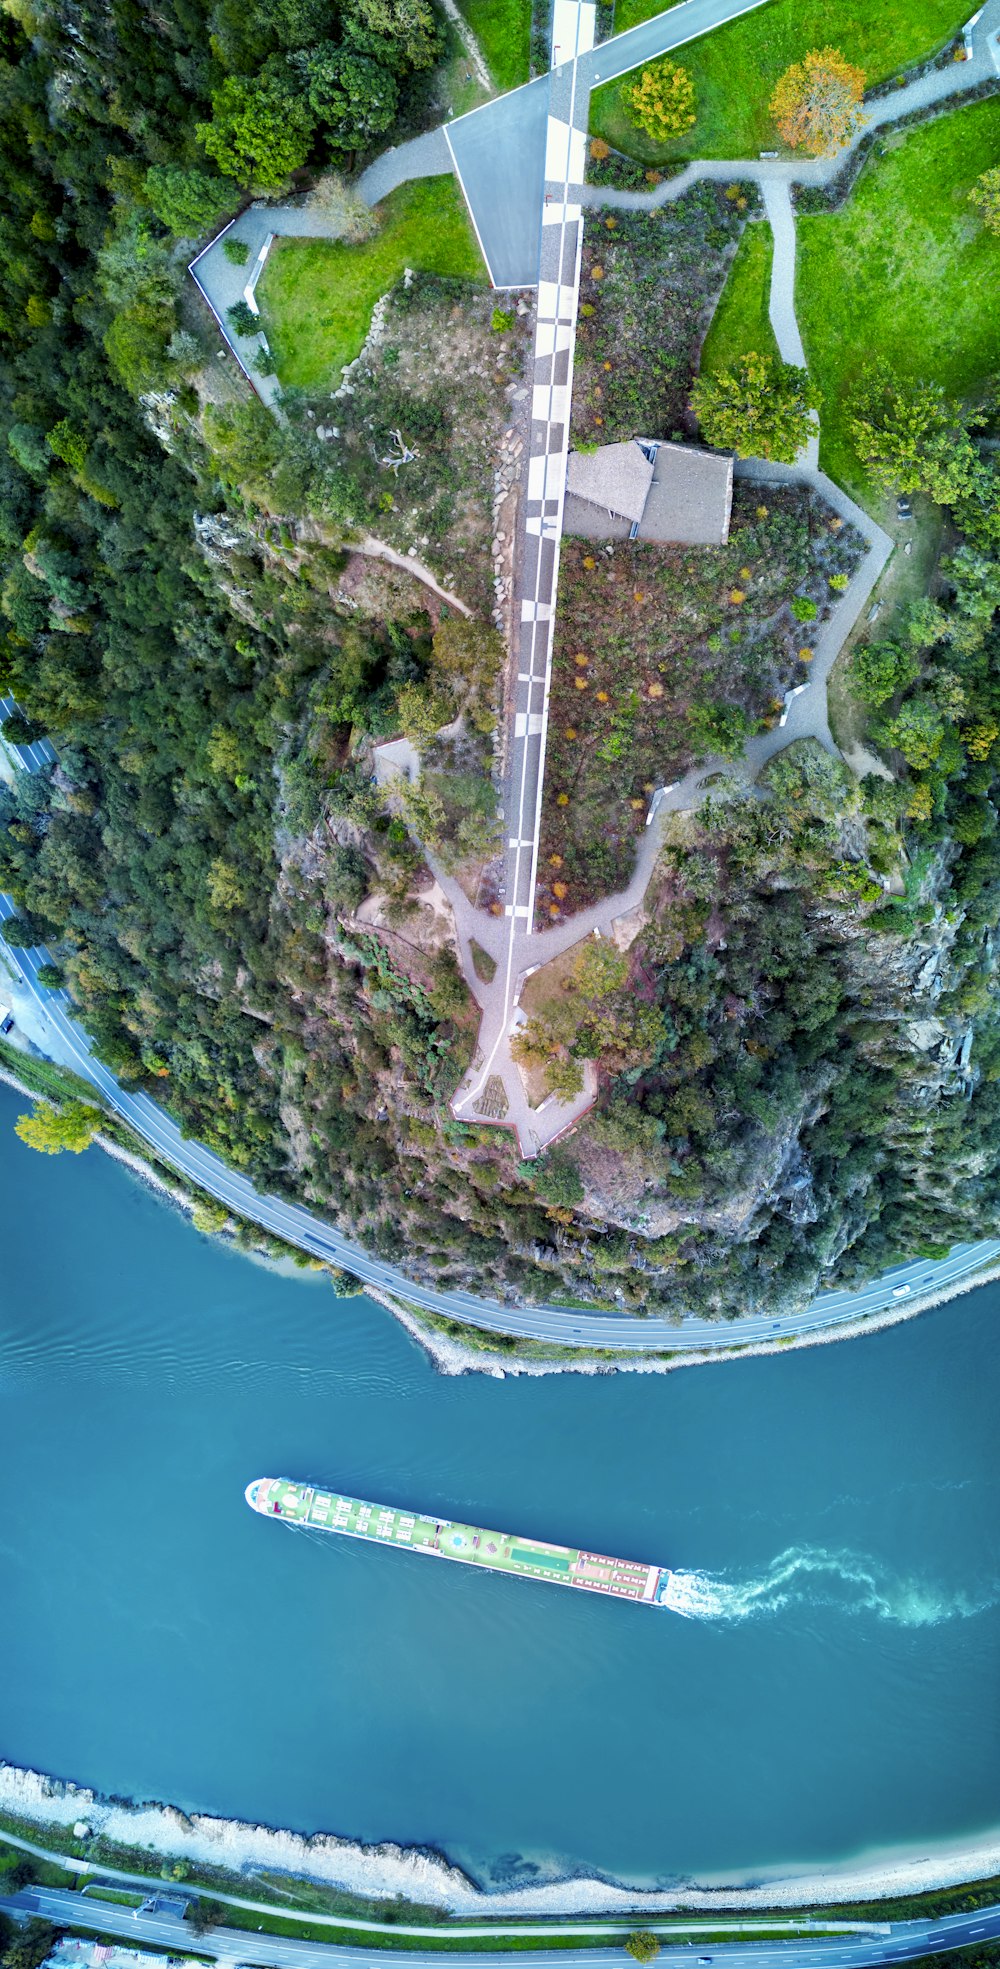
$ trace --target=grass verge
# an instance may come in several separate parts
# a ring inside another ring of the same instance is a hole
[[[700,369],[702,373],[712,373],[728,368],[750,351],[777,358],[778,352],[768,311],[773,245],[770,226],[756,223],[747,226],[740,241],[726,285],[717,307],[702,350]]]
[[[480,981],[488,984],[492,982],[496,974],[497,966],[496,960],[475,940],[470,939],[470,949],[474,970],[477,977]]]
[[[969,15],[964,0],[884,0],[884,4],[844,9],[841,0],[770,0],[768,4],[678,50],[676,56],[695,82],[697,123],[682,139],[658,146],[634,128],[625,113],[621,81],[604,85],[591,98],[591,130],[625,153],[650,164],[700,157],[751,158],[778,142],[768,106],[778,77],[810,48],[834,45],[864,70],[869,87],[930,56],[956,34]],[[618,0],[614,25],[619,32],[663,10],[653,0]]]
[[[969,205],[968,192],[978,176],[1000,160],[1000,100],[987,98],[901,136],[865,172],[846,206],[839,214],[800,217],[797,292],[798,317],[810,369],[822,389],[821,464],[835,478],[865,497],[869,490],[848,434],[850,397],[867,363],[885,355],[902,378],[935,380],[959,398],[974,396],[1000,366],[1000,251]]]
[[[475,35],[497,90],[503,92],[516,88],[529,79],[531,16],[531,0],[459,0],[460,11]]]
[[[258,299],[281,385],[316,392],[340,382],[340,369],[358,355],[367,335],[375,302],[392,288],[407,268],[486,284],[485,269],[458,186],[450,175],[409,182],[390,195],[380,206],[381,228],[374,238],[362,244],[283,238],[276,241],[258,288]]]
[[[66,1099],[79,1099],[96,1108],[104,1108],[104,1097],[96,1086],[66,1068],[35,1055],[31,1055],[0,1038],[0,1065],[34,1093],[42,1097],[59,1101]]]

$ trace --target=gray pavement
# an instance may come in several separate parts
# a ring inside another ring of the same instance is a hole
[[[540,234],[550,80],[546,75],[447,124],[445,134],[493,285],[502,289],[534,286],[538,278]]]
[[[295,1940],[261,1932],[215,1927],[200,1935],[174,1914],[133,1911],[111,1903],[96,1904],[64,1889],[29,1888],[16,1895],[0,1897],[0,1910],[20,1919],[40,1917],[54,1924],[127,1938],[133,1946],[144,1944],[178,1955],[196,1952],[220,1962],[267,1965],[267,1969],[329,1969],[336,1960],[374,1965],[387,1959],[379,1949]],[[993,1906],[974,1912],[888,1924],[888,1933],[841,1934],[783,1941],[712,1942],[709,1955],[698,1954],[699,1942],[664,1943],[658,1960],[661,1964],[690,1966],[693,1960],[739,1969],[869,1969],[869,1965],[909,1961],[921,1956],[985,1943],[1000,1936],[1000,1907]],[[620,1945],[531,1950],[529,1961],[546,1969],[622,1969],[623,1951]],[[419,1969],[442,1960],[440,1950],[392,1950],[390,1960],[402,1969]],[[478,1951],[474,1959],[492,1969],[511,1963],[509,1951]],[[643,1926],[660,1926],[643,1915]]]

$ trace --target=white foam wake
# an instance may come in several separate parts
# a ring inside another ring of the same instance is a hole
[[[742,1578],[698,1572],[674,1572],[661,1604],[687,1618],[709,1621],[737,1621],[776,1613],[790,1604],[835,1605],[850,1613],[869,1613],[907,1627],[928,1626],[956,1618],[966,1618],[995,1606],[1000,1588],[997,1583],[978,1594],[936,1586],[930,1581],[898,1576],[874,1560],[849,1551],[810,1547],[792,1547],[778,1555],[761,1575]]]

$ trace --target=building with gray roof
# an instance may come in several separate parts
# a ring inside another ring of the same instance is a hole
[[[637,538],[673,544],[721,546],[728,541],[733,489],[733,457],[671,442],[632,440],[569,455],[563,532],[595,539]]]

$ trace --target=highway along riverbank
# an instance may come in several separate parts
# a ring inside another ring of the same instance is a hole
[[[384,1310],[363,1299],[337,1300],[324,1279],[282,1277],[213,1245],[107,1157],[42,1159],[12,1135],[18,1097],[0,1088],[5,1284],[0,1300],[0,1469],[9,1506],[0,1519],[0,1675],[11,1692],[0,1728],[0,1757],[122,1799],[155,1800],[223,1822],[221,1859],[239,1865],[253,1827],[288,1828],[287,1866],[314,1831],[362,1843],[309,1848],[309,1866],[360,1890],[440,1897],[470,1913],[484,1892],[493,1911],[614,1906],[614,1881],[642,1890],[685,1881],[726,1886],[793,1878],[803,1901],[825,1874],[853,1872],[872,1855],[931,1860],[945,1877],[996,1828],[1000,1708],[995,1671],[1000,1631],[1000,1474],[995,1450],[997,1286],[853,1347],[734,1362],[725,1375],[504,1380],[441,1377]],[[686,1601],[683,1614],[654,1611],[263,1523],[242,1499],[248,1478],[269,1471],[330,1483],[356,1494],[676,1568]],[[171,1815],[168,1834],[179,1851],[192,1832]]]

